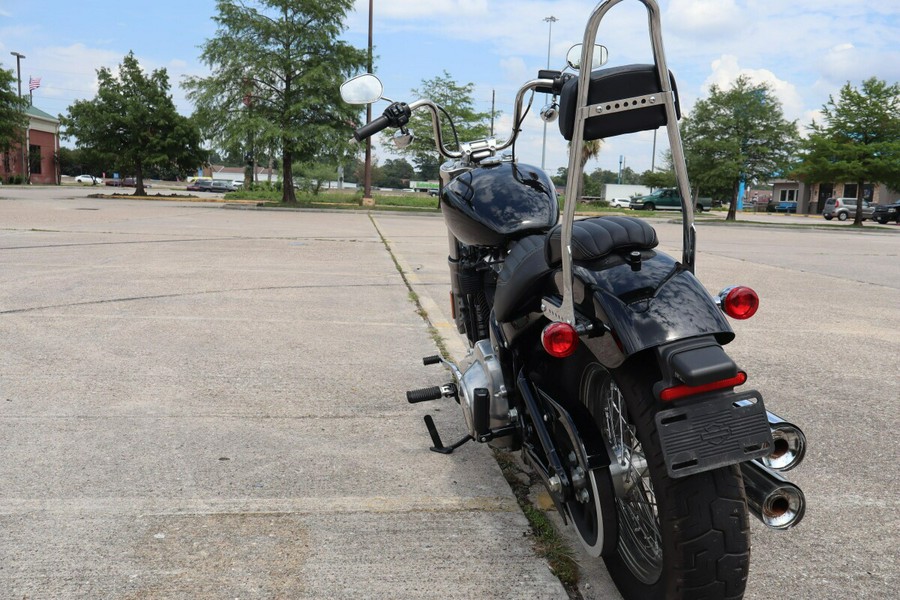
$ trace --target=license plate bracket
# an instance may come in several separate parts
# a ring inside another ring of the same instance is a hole
[[[669,477],[677,478],[765,456],[771,452],[773,441],[762,397],[758,391],[749,391],[707,397],[658,412],[655,419]]]

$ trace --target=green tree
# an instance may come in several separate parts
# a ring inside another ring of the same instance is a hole
[[[110,164],[106,156],[97,152],[92,148],[78,148],[74,149],[65,147],[60,147],[58,154],[61,174],[72,176],[76,176],[82,174],[88,174],[99,176]]]
[[[397,159],[387,159],[379,170],[379,177],[376,181],[373,177],[373,184],[381,187],[400,188],[408,187],[409,181],[415,179],[415,169],[409,162],[402,158]]]
[[[694,185],[705,190],[730,190],[731,203],[726,220],[735,220],[738,190],[741,181],[765,181],[786,171],[794,149],[797,132],[796,123],[785,120],[781,106],[768,84],[755,84],[742,75],[734,82],[729,90],[723,90],[713,84],[708,98],[699,101],[682,124],[681,129],[688,169]]]
[[[199,129],[187,118],[177,113],[169,91],[169,80],[165,69],[155,70],[148,75],[143,70],[132,52],[128,53],[119,67],[117,76],[105,67],[98,70],[99,89],[94,100],[79,100],[69,107],[67,115],[61,117],[65,138],[75,137],[77,148],[90,149],[105,156],[115,168],[134,174],[136,181],[135,195],[143,195],[145,170],[164,168],[172,168],[183,173],[194,169],[206,160],[206,152],[201,148]]]
[[[811,134],[803,144],[800,161],[793,174],[808,182],[857,181],[857,209],[854,221],[854,226],[862,226],[863,191],[865,183],[883,183],[900,190],[900,85],[887,83],[874,77],[863,82],[861,88],[854,88],[849,82],[842,87],[837,102],[831,95],[822,110],[824,123],[820,125],[813,121],[810,126]]]
[[[676,186],[676,178],[673,170],[659,169],[658,167],[655,171],[648,170],[642,173],[639,178],[640,184],[653,188],[672,188]]]
[[[474,83],[459,85],[446,70],[442,74],[429,80],[423,80],[420,88],[411,90],[413,97],[429,99],[444,109],[452,119],[459,141],[463,142],[486,138],[490,135],[490,112],[476,112],[473,95]],[[437,153],[433,131],[431,112],[424,110],[413,112],[408,128],[415,134],[415,141],[404,149],[396,151],[410,157],[422,179],[433,180],[438,178],[438,169],[443,159]],[[455,141],[447,116],[443,113],[440,115],[445,146],[452,150],[456,150]],[[388,141],[393,131],[386,131],[384,135]]]
[[[13,71],[9,71],[0,67],[0,152],[7,152],[14,147],[20,148],[24,141],[24,130],[27,124],[27,119],[24,111],[27,106],[27,100],[18,96],[16,76]]]
[[[331,181],[336,180],[338,176],[337,169],[335,166],[319,163],[294,164],[294,172],[297,177],[299,187],[305,191],[310,192],[314,195],[318,195],[324,186]]]
[[[561,186],[565,186],[567,182],[568,172],[568,167],[558,167],[556,175],[552,176],[551,179],[556,185]]]
[[[342,102],[339,95],[340,82],[365,65],[366,53],[339,40],[348,11],[354,6],[352,0],[218,0],[215,20],[218,25],[216,36],[203,44],[201,60],[211,68],[211,77],[187,79],[188,97],[195,102],[204,133],[219,147],[226,150],[242,147],[250,154],[258,147],[276,146],[280,149],[284,180],[282,202],[296,203],[293,182],[293,163],[330,162],[336,164],[346,158],[350,150],[348,131],[357,116],[356,109]]]

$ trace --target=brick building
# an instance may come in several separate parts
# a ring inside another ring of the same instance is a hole
[[[22,163],[22,145],[16,145],[0,156],[0,176],[4,182],[8,182],[11,177],[22,176],[33,184],[59,184],[59,167],[57,159],[59,148],[59,120],[31,105],[25,111],[29,122],[24,141],[26,145],[25,164]]]

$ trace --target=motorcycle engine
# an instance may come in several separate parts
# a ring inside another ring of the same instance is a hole
[[[496,429],[510,424],[509,408],[506,388],[499,359],[494,352],[489,339],[484,339],[477,342],[461,365],[461,375],[458,382],[460,402],[470,435],[475,436],[473,408],[473,401],[476,388],[487,388],[490,399],[490,429]],[[489,445],[496,448],[509,448],[514,436],[508,435],[490,440]]]

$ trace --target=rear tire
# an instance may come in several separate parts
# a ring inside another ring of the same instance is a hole
[[[842,221],[846,221],[848,218],[848,213],[844,212],[840,212],[838,215],[838,220]]]
[[[650,387],[658,368],[653,357],[643,355],[632,359],[612,374],[596,362],[589,362],[582,371],[579,397],[592,415],[630,477],[625,476],[624,491],[616,500],[619,537],[615,552],[604,559],[610,575],[625,599],[658,600],[704,598],[742,598],[749,569],[749,521],[742,478],[737,465],[676,479],[668,476],[655,424],[657,404]]]

